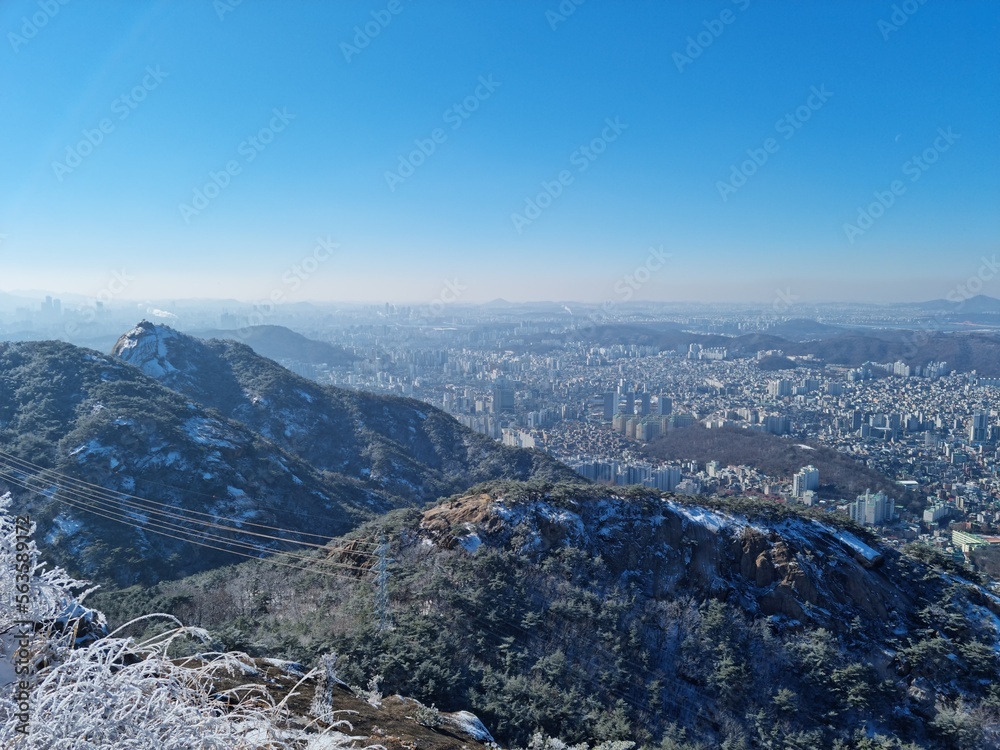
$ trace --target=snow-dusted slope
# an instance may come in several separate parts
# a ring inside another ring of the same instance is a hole
[[[477,482],[500,477],[516,479],[574,479],[574,472],[542,454],[510,449],[465,428],[440,410],[411,399],[376,395],[323,386],[292,373],[240,343],[227,340],[203,341],[145,320],[120,338],[112,353],[199,404],[219,410],[224,416],[239,422],[321,470],[340,473],[409,502],[427,502],[466,488]]]
[[[523,552],[540,558],[563,546],[577,548],[599,557],[619,581],[635,584],[655,598],[669,597],[696,588],[719,595],[725,592],[740,599],[748,610],[793,625],[804,621],[839,631],[857,615],[891,626],[898,610],[907,609],[909,595],[896,586],[890,574],[880,568],[884,554],[845,529],[792,514],[770,521],[718,506],[708,507],[676,497],[621,497],[609,491],[604,497],[591,495],[577,499],[471,496],[443,504],[426,513],[422,526],[426,541],[451,548],[459,545],[475,555],[482,548],[515,542]]]

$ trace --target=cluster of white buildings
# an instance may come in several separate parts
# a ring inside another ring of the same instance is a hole
[[[593,481],[606,482],[618,485],[640,485],[663,491],[676,491],[681,483],[681,467],[670,465],[654,466],[648,463],[626,463],[615,461],[579,460],[568,464],[572,469],[582,476]]]
[[[868,526],[883,526],[893,521],[896,517],[894,501],[882,492],[872,495],[869,490],[863,495],[857,497],[855,501],[848,505],[848,512],[852,520],[860,524]]]

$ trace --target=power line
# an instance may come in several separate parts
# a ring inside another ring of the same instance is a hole
[[[186,513],[196,513],[212,518],[219,517],[140,498],[146,505],[127,499],[138,497],[111,490],[85,482],[77,481],[58,472],[51,472],[43,469],[40,473],[53,475],[53,481],[57,486],[60,479],[70,487],[60,486],[60,490],[74,492],[79,496],[102,500],[134,510],[139,513],[155,515],[229,532],[241,535],[294,544],[321,550],[329,550],[328,544],[300,541],[249,530],[241,527],[215,523],[186,517]],[[375,558],[375,554],[362,549],[351,550],[352,554]],[[268,527],[294,536],[298,531],[277,527]],[[361,540],[356,541],[363,545],[374,544]],[[23,468],[14,466],[13,469],[28,472]],[[6,459],[9,464],[19,459]],[[20,461],[20,463],[35,466],[28,462]],[[323,537],[329,541],[330,537]],[[260,524],[247,524],[261,526]]]
[[[186,509],[119,491],[113,491],[103,487],[39,465],[29,461],[15,457],[0,451],[0,458],[27,472],[31,471],[52,476],[63,481],[67,484],[112,495],[122,502],[138,501],[152,507],[166,508],[171,514],[181,515],[185,513],[212,519],[221,518],[216,514],[211,514],[191,509]],[[301,536],[310,536],[321,539],[328,540],[330,536],[317,534],[247,521],[246,525],[278,531]],[[241,528],[240,532],[246,534],[253,534],[257,533]],[[375,543],[363,542],[374,548]],[[194,522],[201,522],[194,519],[188,519]],[[315,543],[302,542],[303,545]],[[184,492],[182,488],[174,488]]]
[[[176,540],[262,562],[262,555],[282,555],[306,564],[322,567],[326,566],[363,573],[370,573],[369,569],[298,555],[288,552],[266,548],[235,540],[230,540],[203,532],[199,534],[192,530],[173,524],[163,524],[155,522],[140,524],[121,512],[106,508],[97,502],[68,493],[69,497],[58,495],[56,499],[78,509],[143,531],[147,531]],[[267,562],[306,572],[313,572],[331,577],[355,579],[345,574],[337,574],[333,571],[305,567],[271,559]],[[37,488],[1,472],[0,477],[13,484],[30,492],[39,493]],[[242,552],[234,547],[250,550],[258,554]],[[209,543],[213,541],[228,545],[224,547]]]
[[[0,450],[0,459],[12,464],[24,471],[50,475],[74,486],[85,487],[99,492],[112,493],[118,498],[124,498],[151,506],[165,508],[176,514],[186,513],[192,515],[218,520],[218,515],[190,509],[181,509],[171,505],[117,490],[111,490],[64,473],[29,461]],[[258,528],[327,540],[330,536],[247,521],[246,525]],[[187,494],[188,490],[168,485],[162,485]],[[360,542],[373,548],[378,545],[368,542]],[[197,493],[218,500],[218,496]],[[241,533],[255,533],[241,528]],[[300,542],[304,545],[316,543]]]
[[[118,520],[141,530],[154,532],[164,529],[182,534],[193,542],[197,537],[234,547],[246,549],[262,554],[271,554],[279,552],[305,562],[311,562],[313,558],[290,551],[280,550],[237,539],[232,539],[204,531],[200,531],[168,521],[148,520],[142,523],[131,520],[126,512],[119,509],[111,503],[85,494],[61,488],[55,498],[76,508],[96,513],[112,520]],[[19,481],[8,474],[0,473],[2,477],[20,487],[33,492],[40,492],[29,483]],[[341,563],[323,561],[327,565],[352,569],[358,568]],[[240,530],[230,530],[238,534]]]
[[[337,563],[289,551],[281,551],[244,541],[230,539],[204,531],[193,530],[168,520],[139,523],[129,517],[118,505],[141,512],[241,535],[295,544],[329,552],[338,551],[326,545],[296,541],[239,528],[185,517],[184,512],[218,520],[217,515],[179,508],[130,494],[107,489],[0,451],[0,458],[13,465],[8,471],[0,471],[0,477],[25,490],[41,495],[41,490],[31,485],[31,476],[21,480],[14,471],[28,472],[27,467],[34,469],[39,476],[49,475],[72,486],[57,486],[56,499],[78,509],[131,527],[202,547],[294,570],[357,583],[357,577],[349,575],[346,571],[367,574],[375,570],[376,610],[379,631],[383,632],[390,626],[388,611],[389,545],[384,532],[377,543],[354,539],[348,543],[375,546],[375,553],[340,548],[339,551],[375,558],[376,562],[372,568]],[[697,686],[682,682],[666,674],[618,657],[625,664],[641,675],[699,693]],[[641,711],[648,711],[648,706],[639,704],[626,693],[608,686],[578,667],[574,669],[585,682],[602,689]],[[465,616],[479,623],[481,629],[503,641],[509,636],[497,631],[490,622],[478,615],[466,612]],[[502,624],[521,632],[524,647],[532,633],[520,624],[505,618],[499,618]],[[321,535],[248,522],[253,527],[326,539]],[[548,637],[567,644],[569,640],[548,629]],[[674,695],[683,701],[691,701],[686,696]],[[326,565],[345,571],[327,570]],[[595,653],[588,664],[592,664],[598,657]],[[279,558],[289,559],[300,564],[286,562]],[[265,560],[260,555],[272,555]]]

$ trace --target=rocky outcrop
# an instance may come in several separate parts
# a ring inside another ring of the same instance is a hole
[[[473,528],[482,528],[488,533],[495,533],[503,525],[500,517],[491,512],[491,499],[487,494],[463,498],[458,501],[448,501],[425,512],[420,525],[421,532],[425,534],[441,547],[451,549],[457,546],[460,537]]]
[[[448,550],[458,547],[461,539],[474,533],[487,544],[504,545],[516,537],[525,546],[524,551],[541,558],[562,546],[580,547],[601,558],[610,576],[643,582],[648,595],[665,600],[681,592],[700,591],[704,597],[736,598],[755,612],[780,619],[791,625],[809,623],[841,632],[857,616],[885,624],[895,603],[901,606],[906,595],[897,589],[885,570],[870,569],[859,562],[857,550],[844,543],[842,531],[798,516],[775,524],[659,497],[628,498],[608,497],[552,503],[545,500],[513,501],[481,494],[451,500],[424,512],[419,532],[427,540]],[[847,539],[861,548],[867,546],[848,534]]]

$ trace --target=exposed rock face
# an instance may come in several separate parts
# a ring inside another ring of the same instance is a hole
[[[138,367],[146,374],[156,378],[162,378],[168,374],[178,372],[178,368],[173,365],[167,356],[172,342],[178,338],[176,332],[167,327],[158,327],[148,321],[143,320],[133,329],[119,338],[112,350],[112,355]]]
[[[454,533],[460,528],[468,530],[472,527],[481,527],[488,533],[496,532],[502,527],[502,520],[491,512],[491,499],[487,494],[464,498],[460,501],[441,504],[425,512],[420,528],[440,546],[449,549],[457,547],[459,534]]]
[[[775,568],[768,556],[766,552],[761,552],[754,562],[755,573],[754,578],[755,582],[758,587],[769,587],[774,580],[775,574]]]
[[[420,529],[425,538],[441,547],[455,548],[463,536],[474,534],[489,544],[505,544],[516,538],[527,538],[524,550],[540,557],[561,546],[574,546],[600,556],[611,575],[640,582],[654,598],[669,598],[679,591],[701,590],[707,596],[737,599],[753,613],[776,617],[790,627],[808,623],[841,632],[857,616],[884,624],[891,620],[893,608],[905,606],[908,595],[895,586],[889,570],[868,568],[859,562],[859,549],[871,558],[881,554],[850,534],[805,518],[788,518],[772,524],[669,499],[652,498],[626,499],[612,497],[555,503],[542,500],[511,502],[483,494],[460,498],[425,511]]]

